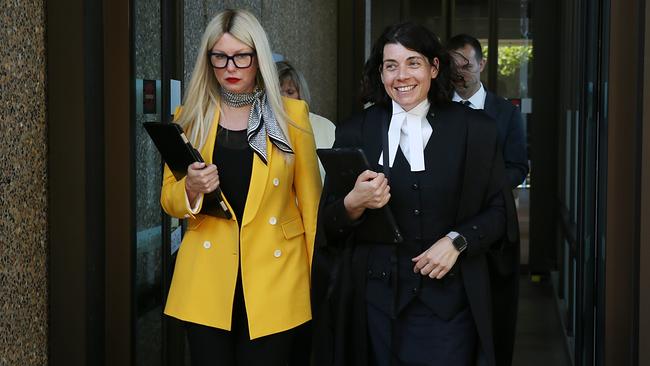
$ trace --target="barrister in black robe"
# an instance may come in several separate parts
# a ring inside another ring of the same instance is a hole
[[[344,196],[335,194],[327,177],[322,198],[312,275],[314,330],[314,360],[316,365],[494,365],[490,289],[485,253],[496,242],[504,239],[508,213],[513,203],[503,194],[505,175],[494,124],[485,114],[451,102],[450,63],[435,35],[423,27],[406,22],[388,28],[376,43],[364,71],[365,100],[375,104],[338,126],[334,147],[362,147],[374,169],[360,174],[353,190]],[[395,245],[391,237],[378,241],[376,231],[383,221],[377,209],[389,203],[405,241]]]

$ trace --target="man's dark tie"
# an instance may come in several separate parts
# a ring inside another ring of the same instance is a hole
[[[465,100],[461,101],[461,103],[462,104],[469,107],[471,106],[471,102],[468,100]]]

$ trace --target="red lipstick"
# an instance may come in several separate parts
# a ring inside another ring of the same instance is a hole
[[[228,82],[232,84],[239,82],[241,79],[234,77],[227,77],[229,78],[224,79]]]

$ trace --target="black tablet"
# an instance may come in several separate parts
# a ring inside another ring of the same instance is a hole
[[[177,180],[181,179],[186,175],[188,166],[195,162],[204,162],[199,152],[191,145],[180,126],[175,123],[146,122],[142,124],[150,136],[165,162],[168,166]],[[221,189],[219,187],[214,191],[204,196],[204,202],[202,206],[201,213],[207,214],[217,217],[232,218],[232,214],[225,203]]]
[[[186,137],[181,127],[175,123],[145,122],[143,126],[155,144],[163,159],[174,175],[176,180],[180,180],[186,175],[188,166],[195,162],[204,162],[199,152],[194,149]]]
[[[317,153],[329,179],[331,187],[334,193],[338,195],[344,195],[353,189],[355,183],[357,178],[362,172],[371,168],[363,150],[359,148],[328,148],[326,149],[317,149]]]
[[[344,197],[353,189],[359,174],[366,170],[372,170],[367,158],[363,150],[359,148],[331,148],[329,149],[317,149],[317,153],[326,171],[326,183],[330,192],[339,197]],[[360,233],[363,233],[364,239],[370,241],[399,243],[403,241],[402,235],[388,204],[380,209],[374,210],[367,210],[368,214],[368,218],[363,225],[370,225],[374,226],[368,230],[356,230]]]

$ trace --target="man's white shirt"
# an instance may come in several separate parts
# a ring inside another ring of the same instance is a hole
[[[470,102],[469,107],[476,109],[484,109],[487,93],[483,86],[482,82],[481,85],[477,92],[468,99],[466,100]],[[460,97],[455,90],[453,96],[452,101],[457,102],[462,102],[465,100]]]

